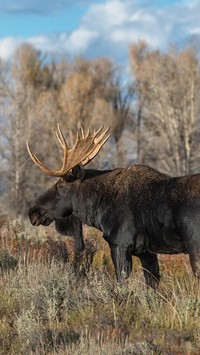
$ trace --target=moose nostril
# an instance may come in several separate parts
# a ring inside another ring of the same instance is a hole
[[[34,225],[34,227],[37,223],[37,217],[35,216],[31,216],[31,220],[30,218],[32,225]]]
[[[28,217],[30,217],[30,222],[31,220],[32,225],[36,225],[37,224],[37,220],[38,216],[36,214],[32,214]]]
[[[31,209],[30,207],[29,214],[29,218],[32,224],[32,225],[36,225],[38,224],[38,220],[40,215],[38,209],[33,207]]]

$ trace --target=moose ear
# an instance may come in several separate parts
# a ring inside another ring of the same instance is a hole
[[[77,166],[72,169],[72,175],[77,179],[78,179],[82,180],[84,176],[84,169],[82,165],[78,164]]]

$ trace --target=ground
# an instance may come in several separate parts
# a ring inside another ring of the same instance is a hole
[[[58,235],[52,227],[47,228],[41,227],[33,228],[27,221],[19,220],[8,221],[4,220],[0,231],[0,354],[88,354],[124,355],[133,354],[188,354],[200,354],[200,289],[191,271],[187,255],[159,256],[161,268],[161,280],[159,288],[156,292],[146,288],[138,259],[134,257],[134,269],[128,281],[121,286],[116,283],[113,269],[108,248],[100,233],[90,228],[84,228],[84,238],[86,242],[86,250],[81,260],[74,264],[73,240]]]

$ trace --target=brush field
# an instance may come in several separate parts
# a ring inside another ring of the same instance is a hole
[[[147,289],[144,283],[142,270],[138,259],[134,256],[134,269],[128,281],[122,285],[116,284],[108,246],[102,238],[100,233],[93,229],[85,227],[84,234],[86,249],[81,259],[75,265],[74,261],[73,240],[59,236],[52,227],[32,227],[28,221],[14,220],[8,222],[5,218],[0,227],[0,354],[31,354],[116,355],[182,354],[180,355],[200,354],[200,288],[192,274],[187,255],[159,256],[161,271],[161,281],[157,292]]]

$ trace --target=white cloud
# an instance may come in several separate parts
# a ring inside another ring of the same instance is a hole
[[[3,38],[5,39],[0,40],[0,57],[5,60],[9,59],[13,54],[16,49],[23,41],[23,39],[21,38],[9,37]]]
[[[87,51],[87,50],[92,43],[97,39],[98,35],[99,34],[95,31],[91,31],[88,29],[84,27],[81,27],[70,34],[68,41],[68,51],[72,53],[70,54],[77,54]]]
[[[74,31],[70,34],[62,33],[58,35],[47,36],[42,35],[30,38],[26,41],[34,45],[37,49],[42,50],[45,52],[56,52],[61,53],[65,51],[68,54],[72,56],[77,55],[86,51],[95,39],[96,41],[97,34],[83,27],[81,27]]]
[[[192,1],[192,7],[189,1],[177,3],[166,8],[156,9],[150,5],[145,7],[139,2],[134,2],[130,0],[109,0],[98,4],[91,4],[88,9],[79,26],[69,34],[65,33],[35,36],[25,40],[33,44],[36,48],[46,52],[65,52],[72,56],[80,54],[91,56],[109,56],[118,62],[122,62],[128,58],[128,47],[130,43],[143,39],[147,41],[151,47],[165,49],[170,42],[182,42],[188,36],[193,35],[200,36],[200,1]],[[0,40],[0,56],[6,59],[10,57],[17,46],[23,42],[23,38],[12,38],[11,37]],[[38,0],[30,2],[34,5]],[[63,0],[65,4],[69,1]],[[62,0],[58,2],[61,4]]]
[[[85,16],[84,20],[84,24],[88,26],[92,26],[94,28],[108,29],[117,26],[123,26],[129,19],[129,15],[127,12],[127,8],[129,1],[111,0],[104,3],[91,5],[87,15]]]
[[[196,6],[197,5],[198,5],[199,0],[185,0],[185,4],[190,8],[192,8]]]
[[[200,35],[200,27],[194,27],[188,30],[189,34],[194,35]]]

